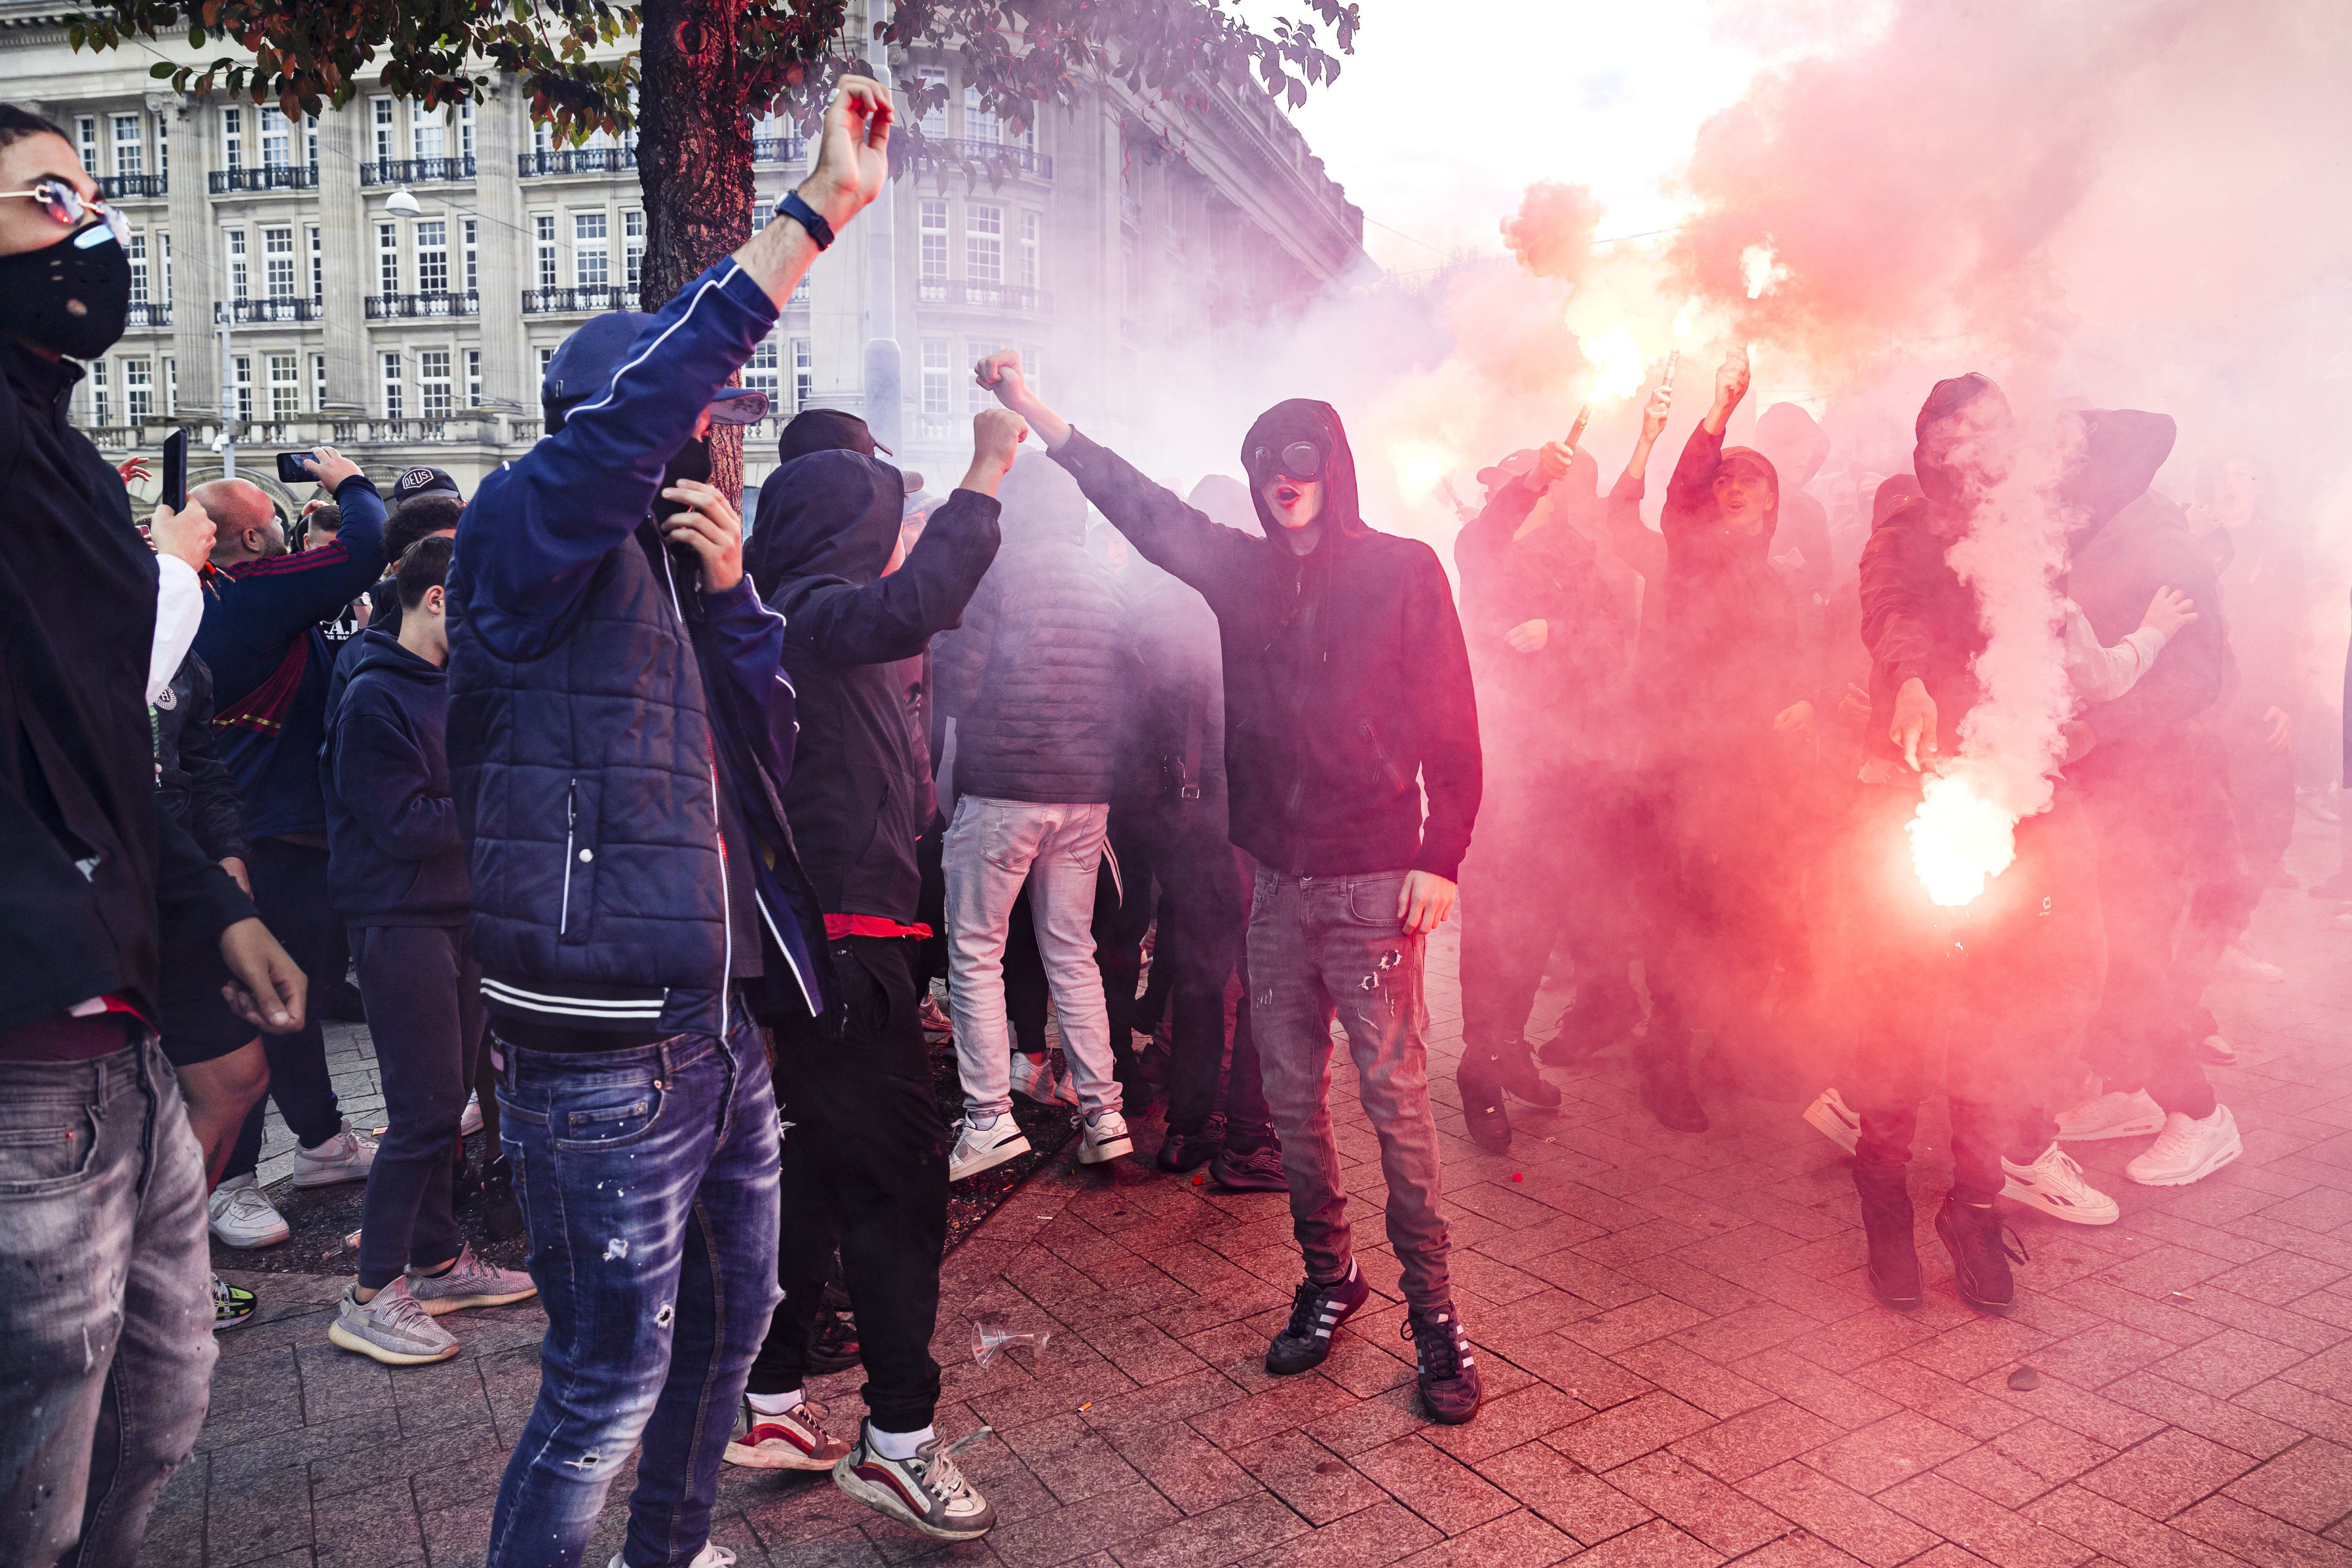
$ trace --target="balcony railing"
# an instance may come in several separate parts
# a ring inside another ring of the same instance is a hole
[[[909,166],[918,169],[938,169],[971,163],[1009,168],[1019,175],[1051,181],[1054,172],[1052,158],[1021,143],[969,138],[930,137],[925,141],[922,150],[909,156]]]
[[[232,321],[241,323],[304,322],[320,320],[323,312],[318,301],[305,298],[279,297],[239,300],[227,301]]]
[[[753,137],[753,160],[755,163],[797,164],[804,161],[808,153],[808,142],[799,134],[779,137]]]
[[[358,164],[362,185],[397,185],[468,180],[477,177],[476,158],[472,154],[400,160],[364,160]]]
[[[318,172],[316,166],[276,165],[211,171],[207,176],[210,192],[216,195],[236,192],[298,191],[317,188]]]
[[[99,177],[97,182],[101,198],[112,201],[166,196],[168,189],[167,177],[161,174],[121,174]]]
[[[637,309],[637,292],[624,286],[601,285],[569,288],[527,289],[521,295],[523,314],[551,314],[578,312],[594,312]]]
[[[170,325],[171,318],[168,301],[166,300],[134,301],[130,304],[126,324],[131,327],[164,327]]]
[[[997,283],[931,279],[918,281],[919,302],[1044,314],[1052,312],[1052,295],[1047,291],[1032,288]]]
[[[602,149],[591,147],[530,151],[518,154],[519,174],[523,177],[624,172],[636,167],[636,148],[634,142]]]
[[[479,314],[479,295],[473,291],[366,296],[365,313],[370,320],[389,320],[471,316]]]

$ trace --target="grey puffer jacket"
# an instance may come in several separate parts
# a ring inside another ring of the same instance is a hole
[[[958,794],[1028,803],[1097,804],[1110,801],[1118,758],[1121,704],[1136,688],[1141,671],[1124,629],[1124,598],[1110,568],[1084,550],[1087,504],[1074,480],[1048,458],[1035,454],[1017,460],[1001,486],[1003,547],[963,614],[961,627],[940,635],[933,644],[937,691],[943,711],[956,721],[954,782]]]

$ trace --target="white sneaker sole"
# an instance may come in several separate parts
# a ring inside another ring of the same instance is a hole
[[[310,1188],[366,1181],[368,1173],[366,1168],[353,1169],[341,1163],[323,1171],[313,1168],[308,1169],[298,1163],[291,1184],[298,1188]]]
[[[1097,1142],[1088,1142],[1083,1140],[1077,1160],[1079,1163],[1086,1164],[1108,1163],[1132,1153],[1133,1144],[1130,1137],[1118,1137]]]
[[[273,1231],[259,1236],[241,1237],[227,1232],[216,1226],[209,1226],[210,1234],[224,1246],[237,1250],[253,1250],[285,1243],[290,1239],[290,1226],[282,1224]]]
[[[418,1303],[428,1315],[436,1317],[463,1310],[509,1305],[533,1299],[539,1292],[534,1285],[518,1291],[499,1293],[484,1293],[437,1299],[416,1297]],[[410,1292],[415,1295],[413,1281]]]
[[[1845,1123],[1833,1110],[1817,1100],[1801,1114],[1803,1121],[1851,1156],[1858,1148],[1859,1130]]]
[[[951,1162],[950,1175],[951,1184],[996,1167],[1032,1152],[1032,1146],[1024,1134],[957,1162]]]
[[[2173,1186],[2191,1184],[2239,1158],[2242,1152],[2242,1139],[2233,1134],[2228,1143],[2220,1147],[2193,1168],[2184,1173],[2154,1177],[2134,1174],[2127,1164],[2126,1172],[2126,1177],[2138,1184],[2153,1186]]]
[[[737,1441],[730,1441],[723,1452],[724,1462],[744,1468],[808,1472],[831,1470],[836,1462],[805,1453],[787,1443],[773,1443],[752,1447]]]
[[[2012,1176],[2005,1176],[2002,1196],[2053,1218],[2069,1223],[2095,1226],[2115,1224],[2120,1216],[2120,1210],[2111,1198],[2104,1210],[2073,1206],[2051,1200],[2037,1188]]]
[[[987,1533],[992,1523],[968,1530],[936,1524],[915,1513],[894,1490],[868,1482],[856,1473],[854,1467],[856,1450],[831,1468],[834,1482],[841,1491],[877,1511],[936,1539],[953,1542],[977,1540]]]
[[[2164,1114],[2159,1110],[2132,1121],[2100,1128],[2074,1131],[2063,1128],[2055,1134],[2058,1142],[2094,1142],[2141,1136],[2152,1136],[2161,1131],[2165,1123]]]
[[[346,1329],[339,1321],[329,1328],[329,1337],[334,1344],[386,1364],[396,1365],[429,1364],[451,1359],[460,1353],[462,1346],[453,1342],[446,1351],[428,1353],[415,1353],[396,1352],[376,1344],[363,1336]]]

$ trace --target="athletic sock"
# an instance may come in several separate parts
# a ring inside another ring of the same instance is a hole
[[[928,1426],[917,1431],[904,1434],[889,1433],[868,1427],[874,1447],[882,1457],[895,1460],[913,1459],[921,1445],[932,1440],[935,1435],[933,1426]]]
[[[788,1414],[802,1405],[804,1400],[804,1390],[795,1389],[789,1392],[771,1394],[747,1394],[746,1398],[754,1414],[772,1416]]]

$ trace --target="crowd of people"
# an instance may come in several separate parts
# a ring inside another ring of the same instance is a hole
[[[2131,1180],[2186,1184],[2236,1158],[2241,1136],[2204,1071],[2231,1056],[2203,1000],[2281,868],[2294,810],[2297,627],[2273,613],[2303,566],[2251,458],[2222,463],[2191,508],[2149,488],[2175,437],[2163,415],[2091,409],[2064,415],[2065,595],[2048,651],[2073,698],[2050,807],[2017,824],[2015,862],[1965,907],[1937,905],[1912,871],[1906,825],[1980,700],[1985,616],[1948,555],[2010,478],[2027,427],[1984,376],[1938,382],[1919,412],[1910,471],[1820,479],[1832,443],[1800,407],[1766,409],[1751,446],[1725,445],[1749,377],[1733,353],[1648,524],[1643,490],[1673,398],[1661,385],[1613,487],[1582,447],[1553,442],[1486,468],[1454,560],[1364,517],[1346,429],[1327,403],[1285,400],[1247,426],[1240,468],[1177,494],[1056,414],[1008,351],[982,361],[970,468],[941,498],[845,413],[809,408],[789,421],[750,527],[711,474],[710,428],[763,419],[767,399],[731,384],[814,262],[885,184],[889,99],[852,77],[830,102],[813,172],[755,237],[650,315],[613,311],[577,329],[544,368],[545,438],[475,489],[413,466],[389,494],[331,447],[301,458],[319,497],[297,520],[250,481],[215,479],[136,525],[123,480],[64,419],[77,366],[122,330],[129,277],[114,217],[54,125],[0,105],[0,458],[17,508],[1,540],[0,808],[14,961],[0,989],[0,1201],[11,1268],[0,1385],[25,1417],[0,1442],[14,1563],[126,1562],[203,1418],[214,1341],[257,1309],[207,1253],[282,1243],[290,1226],[258,1181],[265,1098],[294,1135],[293,1184],[365,1184],[356,1263],[328,1337],[395,1368],[459,1355],[449,1313],[535,1300],[546,1316],[540,1390],[497,1495],[488,1562],[574,1564],[635,1451],[624,1565],[730,1563],[708,1536],[719,1466],[829,1472],[845,1493],[936,1540],[977,1539],[997,1515],[940,1433],[934,1341],[950,1186],[1033,1152],[1014,1102],[1068,1112],[1081,1166],[1138,1158],[1132,1114],[1162,1107],[1156,1171],[1288,1197],[1303,1268],[1265,1370],[1307,1372],[1374,1292],[1354,1247],[1328,1093],[1336,1022],[1375,1139],[1423,1410],[1440,1424],[1474,1419],[1483,1383],[1450,1283],[1442,1131],[1429,1081],[1426,946],[1460,908],[1463,1130],[1489,1152],[1562,1092],[1542,1071],[1629,1044],[1645,1110],[1675,1133],[1708,1131],[1703,1089],[1783,1097],[1853,1155],[1872,1292],[1895,1310],[1922,1301],[1907,1168],[1923,1102],[1948,1100],[1954,1178],[1933,1223],[1969,1305],[2006,1312],[2017,1295],[2000,1198],[2077,1224],[2116,1219],[2065,1145],[2147,1135]],[[370,1137],[339,1106],[320,1029],[350,973],[373,1043],[387,1125]],[[457,1218],[467,1197],[529,1246],[527,1273],[478,1257]],[[805,1396],[813,1373],[864,1368],[854,1433]],[[1547,977],[1574,989],[1553,1038],[1528,1039]],[[949,1126],[935,1084],[950,1049],[962,1114]]]

